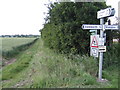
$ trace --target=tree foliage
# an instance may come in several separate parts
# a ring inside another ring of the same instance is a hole
[[[57,51],[67,53],[88,53],[89,51],[90,34],[88,30],[84,30],[81,28],[82,24],[99,24],[99,20],[97,20],[97,11],[101,9],[106,8],[106,4],[102,2],[91,2],[93,3],[87,2],[79,2],[75,3],[71,2],[60,2],[62,3],[58,3],[50,4],[49,11],[49,15],[46,19],[46,23],[45,23],[44,27],[41,32],[43,40],[44,40],[44,44],[47,46],[49,46],[49,48],[54,49]]]

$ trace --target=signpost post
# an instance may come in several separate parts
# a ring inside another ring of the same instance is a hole
[[[99,59],[99,73],[98,76],[99,74],[98,79],[100,82],[102,79],[102,68],[103,56],[103,52],[100,52]],[[104,32],[105,31],[104,28],[100,30],[100,38],[103,38]],[[104,23],[104,19],[102,17],[100,20],[100,24],[103,25]],[[104,44],[103,43],[103,45],[104,45]]]
[[[106,80],[102,79],[102,70],[103,56],[103,52],[106,52],[106,46],[104,46],[105,40],[104,35],[105,35],[104,31],[107,30],[112,30],[110,29],[117,30],[118,29],[118,25],[104,25],[104,18],[107,17],[114,16],[115,12],[114,8],[106,8],[108,9],[101,10],[97,12],[97,19],[100,19],[100,25],[94,25],[84,24],[82,25],[82,29],[89,29],[96,30],[100,30],[100,38],[99,35],[91,35],[91,40],[90,45],[91,49],[90,47],[91,51],[90,52],[91,56],[98,57],[98,51],[99,53],[99,68],[98,81],[101,82],[105,81]]]

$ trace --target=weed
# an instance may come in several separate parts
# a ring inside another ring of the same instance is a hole
[[[93,77],[88,73],[84,73],[83,76],[84,80],[83,84],[86,85],[94,85],[96,83],[96,79]]]

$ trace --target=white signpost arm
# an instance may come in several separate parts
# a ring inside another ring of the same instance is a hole
[[[98,78],[101,82],[102,78],[102,68],[103,56],[103,52],[100,52],[99,59],[99,74]],[[100,29],[100,38],[103,38],[104,32],[104,27],[101,31]],[[103,25],[104,23],[104,18],[101,18],[100,20],[100,24]]]

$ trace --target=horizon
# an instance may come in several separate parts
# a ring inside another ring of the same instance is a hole
[[[41,35],[39,34],[5,34],[8,35],[12,35],[10,36],[15,35]],[[1,34],[0,36],[2,36]]]

